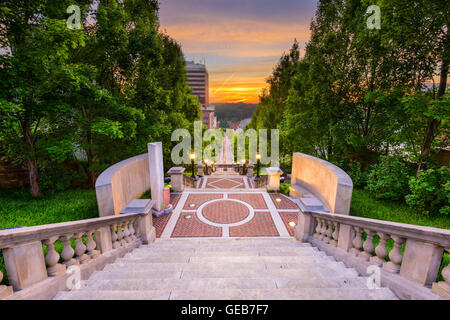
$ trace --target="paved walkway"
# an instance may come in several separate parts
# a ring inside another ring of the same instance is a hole
[[[252,237],[292,237],[294,233],[294,228],[298,220],[299,209],[289,198],[281,194],[269,194],[263,189],[253,189],[251,182],[246,176],[242,176],[234,172],[217,172],[202,179],[199,189],[188,190],[179,194],[172,194],[171,201],[175,211],[170,215],[153,219],[157,233],[157,237],[162,239],[177,238],[229,238]],[[224,137],[219,163],[228,164],[233,160],[230,141]]]

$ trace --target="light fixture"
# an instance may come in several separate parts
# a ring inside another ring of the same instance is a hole
[[[258,152],[256,155],[256,159],[259,160],[261,160],[261,154]]]
[[[276,198],[277,203],[278,202],[281,202],[283,200],[280,198]]]
[[[189,207],[193,208],[193,207],[197,206],[194,204],[190,204]]]
[[[184,219],[188,220],[192,219],[192,215],[188,215],[184,216]]]
[[[290,227],[295,227],[296,225],[297,224],[293,221],[289,222],[289,224]]]

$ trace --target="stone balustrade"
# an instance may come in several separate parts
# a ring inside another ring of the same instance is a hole
[[[439,271],[444,252],[449,251],[450,243],[450,230],[439,229],[349,216],[322,212],[301,212],[296,230],[296,239],[303,242],[309,242],[346,263],[348,267],[356,268],[363,276],[368,274],[367,268],[371,265],[380,267],[382,271],[382,282],[393,290],[398,296],[406,298],[433,298],[433,292],[450,299],[450,265],[442,271],[444,282],[435,282]],[[394,247],[388,252],[387,245],[388,241]],[[377,246],[373,245],[377,237]]]
[[[184,187],[185,187],[193,189],[197,188],[197,182],[194,178],[184,175],[183,174],[183,179]]]
[[[148,243],[154,240],[155,231],[153,227],[151,214],[134,213],[116,216],[25,228],[10,230],[0,231],[0,249],[2,250],[9,282],[15,292],[27,291],[31,298],[50,298],[59,291],[66,289],[61,287],[67,275],[68,269],[73,266],[85,267],[84,278],[88,277],[90,273],[121,256],[137,247],[143,243]],[[0,298],[4,298],[13,293],[10,287],[0,286]],[[61,278],[56,285],[39,286],[39,284],[52,278],[57,279]],[[56,248],[58,242],[58,247],[63,249],[60,254]],[[0,271],[0,281],[3,276]],[[7,288],[9,294],[5,294]]]
[[[269,176],[265,175],[263,176],[261,176],[258,178],[255,177],[252,182],[255,189],[261,189],[266,188],[269,182]]]

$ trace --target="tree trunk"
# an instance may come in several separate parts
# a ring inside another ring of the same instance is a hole
[[[39,177],[39,171],[35,154],[35,140],[32,135],[31,126],[31,121],[25,121],[22,123],[23,139],[28,149],[29,155],[26,161],[29,174],[30,190],[30,194],[34,197],[39,198],[37,197],[42,197],[41,189],[38,181]]]
[[[430,156],[431,152],[431,148],[434,140],[438,132],[438,130],[441,124],[441,120],[433,119],[429,121],[425,136],[424,142],[421,151],[418,171],[426,169],[424,162],[426,158]],[[438,92],[436,98],[439,100],[443,97],[446,91],[447,87],[448,70],[450,62],[450,53],[449,55],[450,47],[450,36],[447,29],[446,40],[444,44],[444,48],[443,53],[441,70],[440,77],[440,83]]]
[[[42,194],[40,186],[38,180],[39,172],[37,162],[35,158],[31,158],[27,160],[27,165],[29,173],[30,187],[30,193],[33,197],[37,198],[42,197]]]

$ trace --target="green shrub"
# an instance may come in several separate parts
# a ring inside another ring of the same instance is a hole
[[[400,159],[396,157],[384,156],[380,156],[380,162],[371,166],[370,169],[367,180],[367,185],[366,189],[374,194],[377,199],[396,200],[403,200],[404,198],[409,192],[408,182],[411,177],[408,166]]]
[[[420,171],[415,178],[410,179],[409,184],[411,192],[406,198],[406,201],[409,206],[416,208],[425,214],[429,214],[436,215],[440,214],[449,216],[450,212],[450,168],[444,166],[438,169],[429,169],[425,171]]]
[[[361,163],[357,162],[353,162],[349,167],[349,169],[347,172],[351,178],[355,187],[359,188],[363,188],[367,186],[368,175],[368,171],[363,171],[362,168]]]

